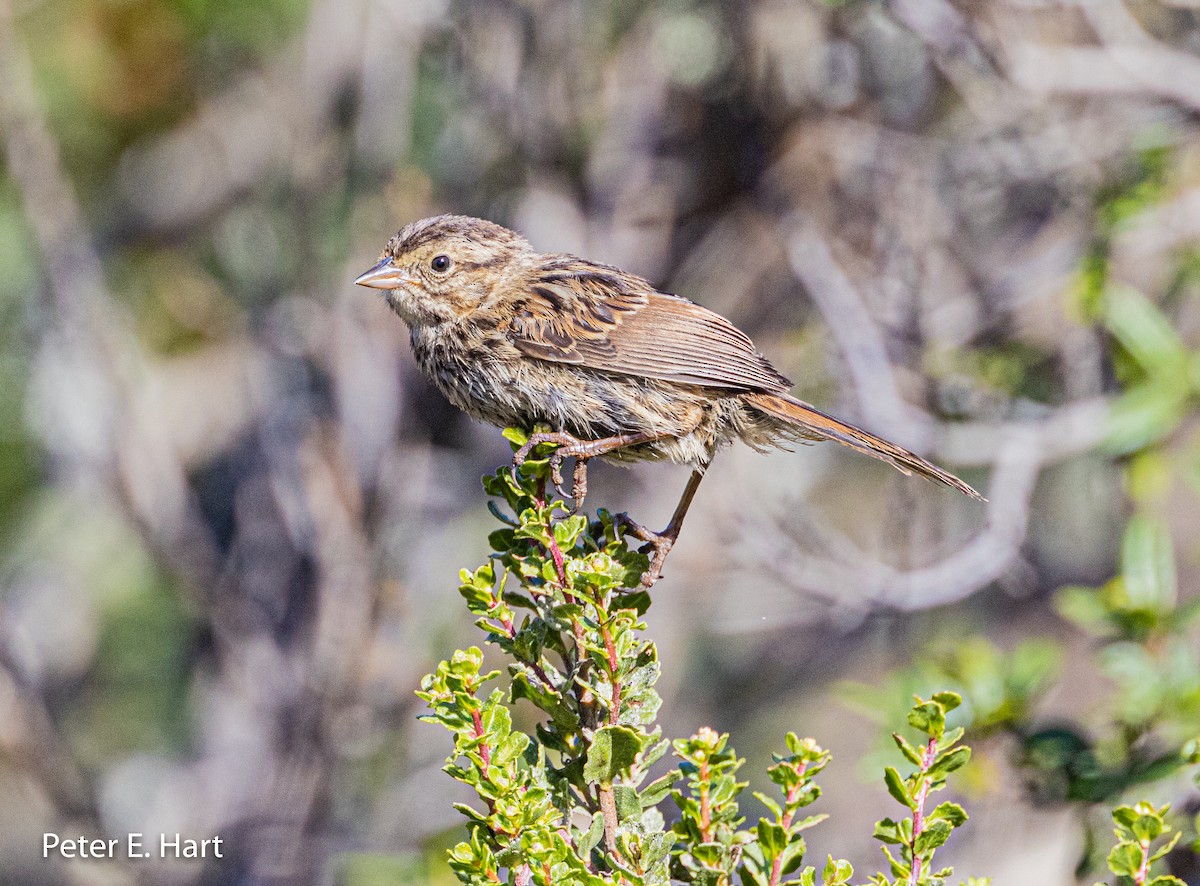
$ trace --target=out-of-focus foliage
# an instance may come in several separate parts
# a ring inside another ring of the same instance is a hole
[[[1051,884],[1068,883],[1081,856],[1099,871],[1101,806],[1079,827],[1079,803],[1168,803],[1185,838],[1160,864],[1193,883],[1195,787],[1173,764],[1195,715],[1200,400],[1200,16],[1184,1],[903,0],[710,2],[358,0],[0,0],[0,713],[0,878],[16,882],[444,882],[445,832],[456,823],[439,769],[446,752],[416,723],[412,686],[469,632],[452,591],[456,564],[484,554],[477,480],[508,454],[499,433],[464,420],[417,373],[399,320],[350,283],[402,223],[442,210],[481,214],[522,230],[537,246],[618,264],[730,316],[797,385],[797,394],[962,472],[991,498],[986,509],[828,446],[768,457],[733,449],[710,470],[648,617],[663,659],[664,731],[687,736],[702,722],[738,736],[755,789],[780,733],[821,734],[836,756],[822,774],[837,827],[829,853],[871,868],[873,807],[853,789],[869,732],[835,700],[844,681],[884,684],[884,674],[940,655],[966,699],[954,714],[982,730],[961,782],[974,785],[971,826],[945,850],[956,865],[1024,885],[1031,865]],[[86,868],[39,856],[43,833],[223,835],[229,854],[205,865],[111,860]],[[591,493],[612,509],[667,514],[684,478],[672,468],[599,469]]]

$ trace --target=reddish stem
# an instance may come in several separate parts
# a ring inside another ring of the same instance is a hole
[[[491,747],[485,742],[481,742],[480,747],[481,764],[480,769],[481,776],[486,780],[489,776],[489,771],[491,756]],[[481,738],[484,734],[481,716],[479,710],[473,710],[472,715],[473,730],[475,737]],[[484,797],[484,800],[490,812],[495,812],[495,805],[493,799]]]
[[[925,827],[924,808],[930,789],[930,783],[929,779],[924,779],[915,799],[916,807],[913,811],[912,819],[913,823],[913,833],[910,845],[911,864],[909,880],[910,886],[916,886],[920,879],[923,864],[917,857],[915,847],[917,839]],[[921,756],[919,773],[924,776],[932,765],[936,756],[937,744],[937,739],[931,735]]]
[[[564,564],[565,560],[554,536],[553,527],[549,525],[549,542],[546,548],[552,558],[560,586],[565,590],[567,586]],[[538,479],[537,492],[534,499],[539,511],[545,507],[545,489],[546,481],[544,477]]]
[[[1139,843],[1142,853],[1142,860],[1138,870],[1133,876],[1135,886],[1144,886],[1149,874],[1150,852],[1150,841],[1146,840]]]
[[[567,578],[565,574],[564,558],[551,529],[548,549],[553,561],[560,586],[565,589],[567,586]]]
[[[708,782],[709,770],[707,761],[700,766],[700,804],[701,810],[700,819],[702,842],[712,842],[711,813]]]
[[[610,702],[609,721],[610,725],[617,725],[619,720],[621,693],[621,684],[618,678],[618,661],[614,642],[606,623],[601,629],[607,655],[612,688]]]
[[[785,810],[781,823],[786,832],[794,818],[795,810],[788,808],[795,802],[804,786],[803,777],[807,768],[808,763],[802,762],[794,769],[799,779],[786,795]],[[781,879],[783,858],[782,854],[774,858],[768,886],[778,886]]]
[[[488,778],[488,770],[490,763],[491,753],[490,746],[485,742],[480,744],[480,753],[482,762],[481,769],[481,774],[484,778]],[[475,710],[471,712],[475,738],[479,738],[484,735],[480,711]]]

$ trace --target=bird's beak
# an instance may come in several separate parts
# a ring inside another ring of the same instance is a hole
[[[373,267],[355,279],[354,284],[384,290],[396,289],[417,282],[409,273],[393,265],[390,258],[385,257]]]

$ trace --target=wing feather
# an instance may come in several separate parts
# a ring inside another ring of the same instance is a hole
[[[535,358],[628,375],[743,391],[782,392],[791,387],[790,382],[775,370],[747,336],[725,318],[682,297],[655,291],[644,279],[566,255],[550,258],[510,325],[508,335],[511,342],[524,353]]]

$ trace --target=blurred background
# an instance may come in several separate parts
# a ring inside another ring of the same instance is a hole
[[[1105,812],[1118,800],[1148,798],[1194,815],[1200,796],[1181,762],[1200,729],[1200,672],[1193,615],[1200,589],[1200,5],[1194,0],[664,0],[258,0],[0,0],[0,882],[30,884],[450,883],[442,852],[460,834],[459,787],[441,772],[444,732],[415,721],[419,677],[476,635],[456,590],[458,569],[483,563],[492,526],[478,478],[510,457],[498,431],[462,417],[417,373],[402,322],[353,281],[402,224],[442,210],[484,216],[522,231],[537,247],[617,264],[731,317],[796,385],[797,395],[933,458],[981,488],[986,507],[829,444],[765,457],[738,447],[716,459],[656,593],[648,621],[664,661],[662,726],[673,737],[707,724],[732,732],[754,786],[789,728],[834,751],[810,847],[876,869],[871,823],[891,810],[879,777],[885,735],[916,691],[960,688],[976,757],[962,782],[972,821],[945,850],[960,874],[994,875],[996,885],[1094,882],[1110,835]],[[224,838],[225,859],[207,863],[41,860],[42,833],[122,838],[130,832]],[[589,503],[665,523],[688,471],[665,465],[594,469]],[[1189,814],[1170,869],[1200,884]]]

